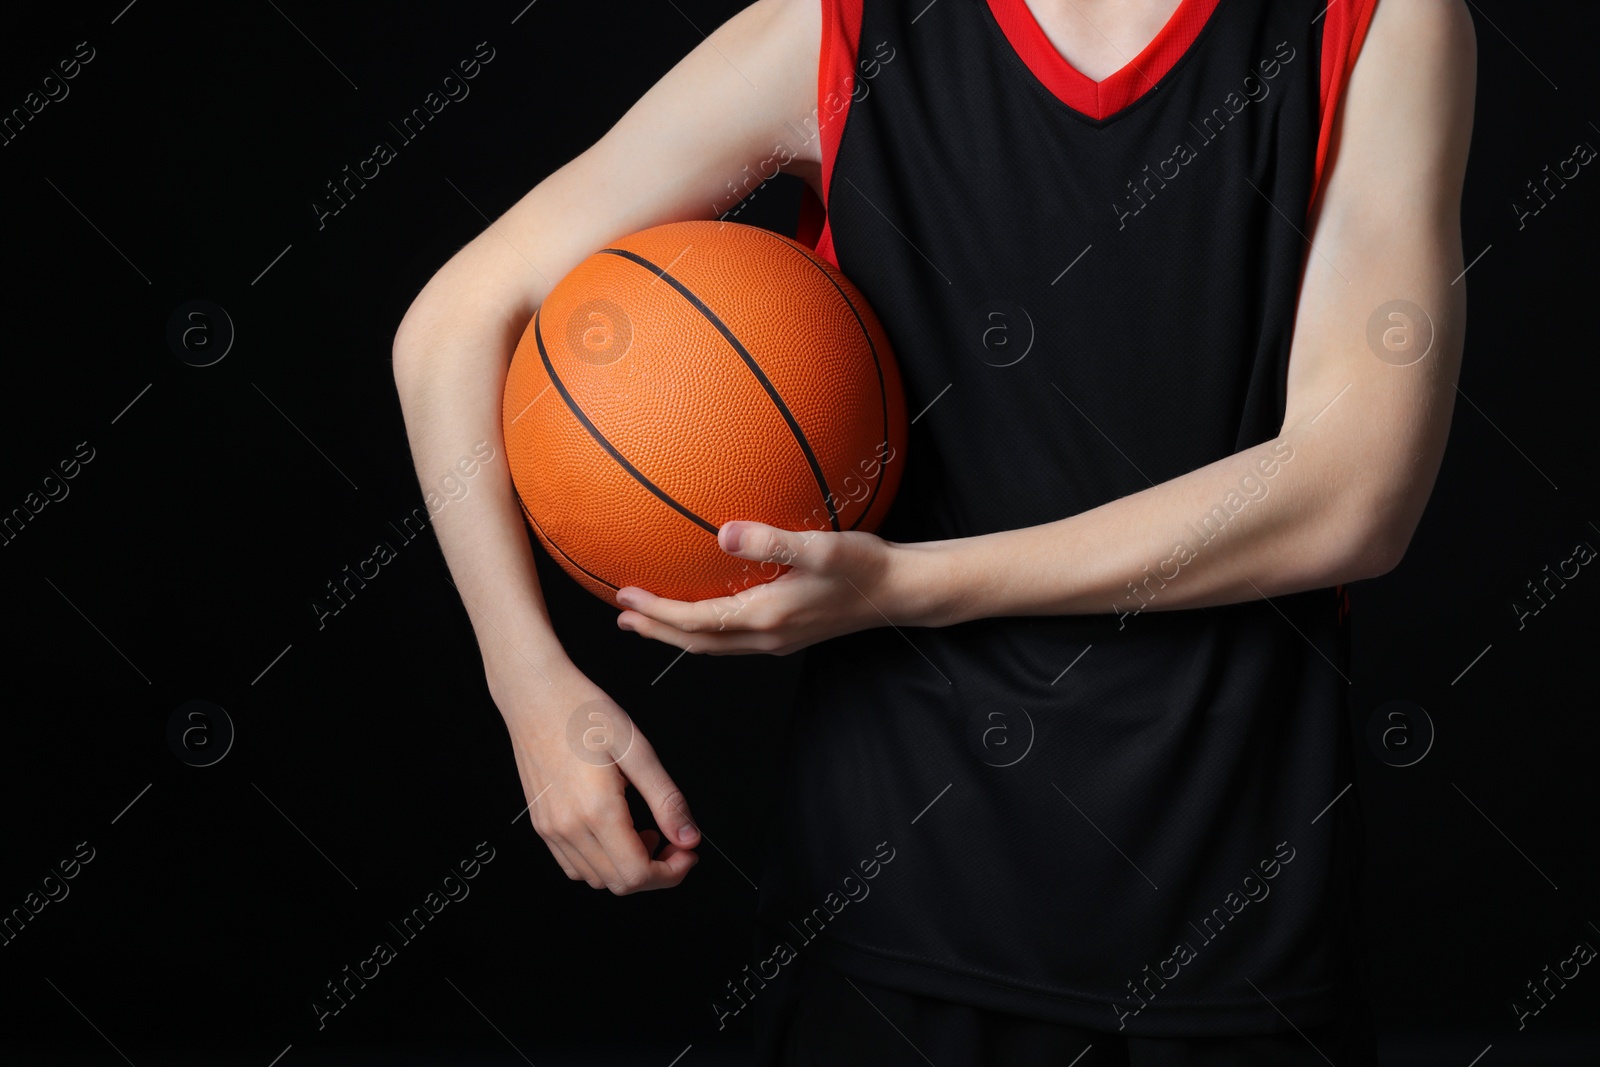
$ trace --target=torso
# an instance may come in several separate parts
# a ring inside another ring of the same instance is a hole
[[[856,54],[887,57],[834,132],[827,228],[818,245],[872,304],[893,343],[913,420],[898,495],[879,533],[893,542],[945,540],[1031,526],[1081,513],[1246,449],[1261,453],[1283,422],[1287,365],[1319,135],[1321,0],[1143,0],[1125,5],[1098,57],[1066,24],[1113,12],[1108,0],[865,0]],[[1346,632],[1331,589],[1194,611],[1117,616],[1143,602],[1131,585],[1127,603],[1102,615],[987,619],[941,629],[860,631],[807,650],[780,823],[762,890],[762,922],[782,938],[881,843],[899,855],[864,903],[843,908],[808,945],[847,974],[932,996],[1139,1036],[1271,1029],[1281,1021],[1264,997],[1328,1018],[1339,984],[1357,816],[1350,804],[1327,806],[1354,777],[1347,723]],[[1271,903],[1246,909],[1241,879],[1272,869]],[[1145,969],[1163,967],[1169,987],[1134,990]],[[1147,594],[1180,572],[1153,558]],[[836,84],[853,69],[849,53],[824,79]],[[1178,942],[1194,943],[1195,960],[1172,959]],[[1244,498],[1220,496],[1224,524]],[[1120,75],[1128,53],[1149,73]],[[1209,554],[1210,525],[1189,554]]]

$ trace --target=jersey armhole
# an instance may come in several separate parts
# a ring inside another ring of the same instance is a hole
[[[1320,71],[1319,130],[1311,195],[1308,207],[1315,202],[1321,190],[1327,159],[1344,90],[1365,38],[1377,0],[1333,0],[1325,10]]]
[[[803,195],[797,239],[813,247],[819,257],[838,267],[827,211],[835,160],[855,87],[855,74],[863,16],[863,0],[819,0],[823,10],[814,121],[820,144],[822,197],[820,201],[808,187]]]

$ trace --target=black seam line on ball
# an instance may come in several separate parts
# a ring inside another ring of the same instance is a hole
[[[879,383],[883,426],[883,443],[888,444],[887,392],[881,363],[869,330],[854,303],[815,256],[795,247],[779,235],[773,234],[777,242],[798,253],[831,283],[854,315],[869,346],[873,359]],[[878,477],[872,479],[872,488],[861,512],[849,528],[855,531],[870,512],[883,481],[882,462]]]
[[[716,328],[739,356],[763,388],[790,429],[813,473],[835,531],[840,529],[837,510],[819,462],[797,421],[773,385],[745,347],[733,333],[700,298],[678,280],[643,257],[624,249],[606,248],[600,252],[621,257],[649,270],[671,286],[693,306],[710,324]]]
[[[519,495],[519,504],[521,504],[523,513],[528,521],[544,540],[544,543],[555,549],[565,560],[589,577],[614,591],[621,588],[590,571],[575,560],[538,524],[527,507],[525,502],[521,500]]]
[[[689,510],[656,485],[632,464],[609,442],[578,405],[554,370],[542,339],[538,313],[536,312],[534,326],[536,345],[544,367],[552,383],[574,416],[601,447],[638,482],[670,507],[714,536],[718,535],[718,528]]]

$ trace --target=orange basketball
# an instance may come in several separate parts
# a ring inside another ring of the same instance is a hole
[[[900,479],[908,423],[899,375],[884,329],[853,284],[799,243],[764,229],[731,222],[670,223],[636,233],[586,258],[553,288],[522,337],[507,373],[502,423],[511,473],[528,521],[549,554],[583,586],[613,605],[615,590],[631,584],[672,599],[695,600],[727,595],[775,577],[785,569],[730,557],[717,546],[717,529],[731,520],[753,520],[790,530],[874,530],[885,515]]]

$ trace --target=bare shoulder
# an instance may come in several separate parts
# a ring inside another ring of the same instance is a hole
[[[1377,0],[1365,43],[1351,78],[1358,77],[1365,66],[1369,78],[1382,77],[1393,82],[1398,78],[1420,90],[1455,90],[1471,96],[1476,76],[1476,32],[1467,0]]]
[[[1399,428],[1363,440],[1388,440],[1388,453],[1363,452],[1367,444],[1351,444],[1353,462],[1380,468],[1398,456],[1419,455],[1436,470],[1448,423],[1464,337],[1466,286],[1453,284],[1463,273],[1461,202],[1472,131],[1476,77],[1476,36],[1466,0],[1378,0],[1336,114],[1323,184],[1309,222],[1310,241],[1289,374],[1292,418],[1311,423],[1332,394],[1353,383],[1349,411],[1388,412],[1385,425]],[[1392,364],[1369,353],[1373,316],[1402,300],[1428,317],[1433,354],[1399,374]],[[1336,409],[1324,428],[1347,416]],[[1412,504],[1419,515],[1425,491]]]
[[[1447,51],[1454,52],[1475,47],[1475,30],[1469,4],[1464,0],[1380,0],[1374,7],[1373,26],[1376,31],[1389,36],[1409,34],[1417,36],[1419,45],[1429,42],[1447,46]]]
[[[1336,130],[1335,148],[1328,184],[1328,201],[1335,204],[1357,188],[1375,194],[1386,187],[1388,195],[1363,198],[1367,210],[1416,211],[1422,202],[1457,215],[1472,127],[1476,78],[1476,33],[1466,0],[1377,0],[1368,31],[1349,79]]]
[[[781,131],[802,125],[817,107],[818,74],[823,26],[821,0],[756,0],[725,26],[736,33],[752,56],[759,56],[759,76],[752,73],[753,85],[769,123]],[[782,170],[803,170],[806,165],[821,165],[820,145],[815,137],[800,144],[785,147],[782,157],[800,166],[785,163]]]
[[[821,0],[756,0],[717,28],[680,65],[688,77],[677,79],[673,88],[684,90],[688,97],[681,102],[704,104],[705,90],[713,88],[723,97],[712,113],[744,115],[750,128],[780,132],[786,122],[797,122],[815,107],[822,26]],[[807,145],[796,156],[802,160],[816,154],[816,147]]]

